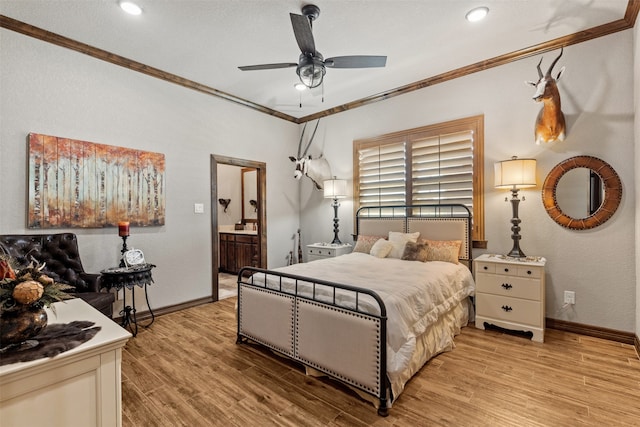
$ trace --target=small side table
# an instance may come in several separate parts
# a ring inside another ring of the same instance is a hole
[[[344,255],[350,253],[353,249],[352,245],[347,243],[343,244],[323,243],[315,243],[307,245],[307,257],[308,261],[312,261]]]
[[[126,292],[123,292],[123,303],[124,309],[120,313],[122,316],[121,326],[126,329],[128,328],[134,337],[138,334],[138,323],[136,318],[135,295],[135,286],[144,287],[145,298],[151,317],[151,321],[143,327],[148,328],[154,322],[155,317],[148,300],[147,286],[153,283],[151,271],[156,265],[150,264],[141,264],[128,267],[119,267],[109,268],[101,271],[102,286],[110,290],[115,289],[118,291],[124,288],[130,289],[132,293],[132,306],[127,305],[126,298]]]
[[[525,332],[536,342],[544,342],[545,324],[545,269],[546,259],[542,257],[529,257],[520,259],[497,255],[484,254],[474,260],[473,270],[475,274],[476,286],[476,309],[475,328],[485,329],[487,325],[494,325],[506,329]]]

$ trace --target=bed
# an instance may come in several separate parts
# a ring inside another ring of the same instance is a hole
[[[243,268],[238,275],[237,343],[255,342],[303,364],[309,372],[319,372],[341,381],[375,404],[380,415],[385,416],[410,379],[430,358],[453,348],[453,338],[468,321],[474,307],[470,300],[475,290],[471,270],[471,213],[464,205],[424,205],[420,206],[393,206],[360,208],[356,215],[356,239],[362,239],[352,254],[269,270],[250,267]],[[391,240],[415,238],[414,249],[425,238],[434,249],[440,243],[459,242],[455,250],[455,260],[421,262],[389,257],[382,257],[363,243],[366,239],[386,247],[389,243],[377,241],[384,236]]]

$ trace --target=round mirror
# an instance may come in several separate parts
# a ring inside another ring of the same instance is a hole
[[[596,227],[604,223],[614,214],[618,207],[622,196],[622,187],[620,179],[614,169],[607,163],[597,158],[589,156],[578,156],[563,161],[552,169],[545,180],[542,190],[543,205],[551,218],[561,226],[572,229],[588,229]]]

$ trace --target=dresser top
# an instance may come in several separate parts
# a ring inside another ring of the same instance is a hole
[[[20,372],[34,371],[55,363],[65,364],[64,359],[70,360],[81,354],[87,354],[91,355],[112,347],[122,347],[131,336],[129,332],[81,299],[77,298],[52,304],[52,308],[46,308],[48,319],[48,324],[69,323],[78,320],[94,322],[94,326],[102,329],[91,339],[76,347],[51,358],[43,358],[32,361],[9,364],[0,367],[0,384],[10,375]]]
[[[510,257],[505,255],[499,254],[484,254],[474,259],[474,261],[504,263],[520,265],[528,265],[543,266],[546,264],[546,260],[544,257],[532,256],[528,256],[524,258],[520,258]]]
[[[325,243],[321,242],[319,243],[315,243],[307,245],[307,247],[322,248],[344,248],[351,247],[352,245],[348,243],[335,244],[333,243]]]

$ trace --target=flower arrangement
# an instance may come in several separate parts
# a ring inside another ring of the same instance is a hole
[[[14,262],[10,257],[4,256],[0,256],[0,311],[8,311],[32,306],[37,309],[45,306],[49,307],[52,303],[72,298],[66,291],[74,289],[73,286],[56,282],[55,280],[42,272],[44,264],[39,265],[34,262],[30,263],[27,267],[18,269],[13,266]]]

